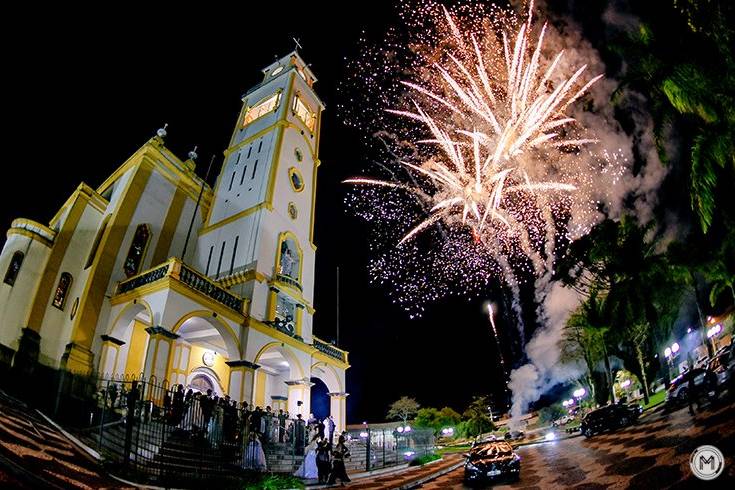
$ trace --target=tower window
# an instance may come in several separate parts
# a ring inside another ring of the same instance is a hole
[[[217,270],[216,274],[216,278],[219,278],[221,269],[222,261],[225,249],[226,242],[223,242],[222,245],[218,262]]]
[[[292,166],[289,170],[289,180],[294,191],[301,192],[304,188],[304,181],[302,176],[298,169]]]
[[[150,227],[146,224],[141,224],[137,226],[129,252],[124,264],[124,272],[129,277],[136,275],[140,270],[141,265],[150,240]]]
[[[233,172],[231,176],[231,182],[230,180],[228,191],[231,191],[232,189],[233,182],[235,177],[235,172]]]
[[[254,179],[256,174],[258,164],[258,160],[255,160],[255,161],[251,177],[251,179]]]
[[[294,98],[293,109],[293,113],[301,119],[301,120],[309,130],[311,132],[313,132],[315,125],[316,117],[315,113],[311,111],[298,95]]]
[[[243,126],[247,125],[263,116],[264,116],[273,111],[277,108],[280,100],[280,92],[278,92],[261,101],[254,106],[249,108],[246,113],[243,122]]]
[[[234,273],[233,272],[236,258],[237,248],[238,248],[239,236],[236,236],[235,238],[233,250],[232,254],[230,270],[230,274]]]
[[[24,253],[21,251],[16,251],[13,255],[9,264],[4,280],[5,283],[13,286],[20,270],[22,263],[24,259]]]
[[[275,323],[282,329],[292,335],[295,331],[296,309],[296,304],[287,296],[279,292],[277,296],[276,305],[276,314]]]
[[[252,144],[248,149],[248,153],[246,158],[249,159],[251,155],[252,151]]]
[[[53,306],[61,310],[63,310],[65,303],[66,298],[69,290],[73,281],[72,275],[67,272],[63,272],[60,277],[58,285],[56,289],[52,303],[52,307]]]
[[[211,261],[213,253],[214,246],[210,246],[205,273],[205,275],[209,276],[208,275],[211,263]]]
[[[258,149],[258,153],[260,153],[262,149],[262,145],[263,143],[262,138],[259,143]]]

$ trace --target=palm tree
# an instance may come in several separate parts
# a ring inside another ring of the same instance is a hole
[[[673,125],[679,128],[686,143],[684,154],[688,153],[689,189],[691,206],[697,216],[702,231],[707,232],[713,223],[716,207],[715,193],[718,186],[732,182],[735,172],[735,66],[733,60],[733,21],[735,17],[733,2],[713,0],[709,1],[675,0],[669,9],[657,2],[640,6],[637,15],[644,20],[636,31],[627,34],[621,42],[611,43],[611,49],[625,61],[626,72],[613,100],[619,100],[627,88],[645,94],[653,121],[656,144],[663,162],[667,162],[666,133]]]

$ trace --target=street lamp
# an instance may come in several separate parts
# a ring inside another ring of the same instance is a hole
[[[573,396],[578,399],[583,397],[586,393],[586,390],[583,388],[579,388],[573,392]]]
[[[623,388],[628,388],[626,387],[630,386],[631,382],[629,379],[625,379],[627,380],[622,381],[620,385],[622,389]]]
[[[671,347],[671,351],[674,355],[675,354],[680,350],[680,347],[678,343],[676,342],[674,342]]]
[[[670,347],[666,347],[664,351],[665,357],[668,359],[670,359],[672,352]]]

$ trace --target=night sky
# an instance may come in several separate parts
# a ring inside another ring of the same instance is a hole
[[[241,106],[240,95],[262,79],[260,69],[294,48],[293,35],[304,45],[301,53],[319,80],[315,89],[326,105],[322,127],[315,241],[317,250],[314,334],[326,339],[335,338],[336,268],[340,267],[341,346],[350,351],[348,421],[382,420],[390,402],[403,395],[415,396],[423,405],[464,409],[474,394],[501,393],[503,385],[494,343],[480,298],[469,302],[458,298],[431,305],[422,319],[414,320],[389,300],[387,292],[369,284],[367,269],[367,230],[361,221],[345,212],[343,178],[360,174],[370,158],[357,133],[343,124],[335,108],[341,100],[338,85],[345,77],[346,59],[354,58],[362,31],[379,40],[386,25],[399,22],[391,2],[368,2],[345,8],[330,2],[240,2],[238,6],[208,10],[176,4],[175,9],[144,7],[99,5],[97,13],[68,3],[44,11],[19,13],[13,21],[21,34],[2,33],[5,49],[5,89],[4,192],[0,194],[0,227],[7,228],[14,217],[25,217],[47,223],[81,180],[95,188],[164,123],[169,123],[166,145],[182,158],[197,144],[201,174],[214,153],[217,172]],[[508,360],[518,362],[517,332],[500,318],[499,328]],[[503,304],[502,293],[488,290],[487,298]]]

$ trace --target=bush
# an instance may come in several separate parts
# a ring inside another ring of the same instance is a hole
[[[433,461],[441,459],[441,456],[434,453],[430,453],[417,457],[410,461],[409,466],[421,466]]]

